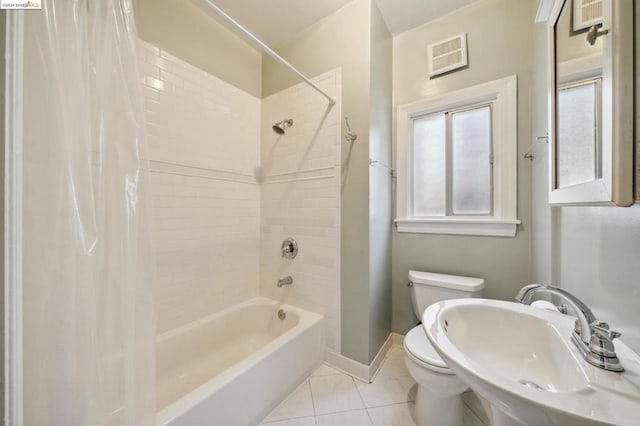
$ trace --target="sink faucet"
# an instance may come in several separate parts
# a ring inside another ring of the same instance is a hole
[[[516,297],[517,302],[530,305],[534,296],[541,293],[547,293],[563,298],[573,310],[577,316],[571,339],[578,348],[586,361],[595,366],[610,371],[620,372],[624,370],[615,352],[615,348],[613,344],[614,339],[620,337],[620,332],[610,331],[608,324],[602,321],[598,321],[591,310],[579,299],[567,291],[557,287],[536,284],[532,284],[521,288]]]
[[[287,276],[283,278],[279,280],[278,279],[277,287],[281,287],[287,285],[291,285],[293,284],[293,280],[291,276]]]

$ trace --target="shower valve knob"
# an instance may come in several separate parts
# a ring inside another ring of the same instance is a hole
[[[292,259],[296,257],[298,252],[298,246],[296,241],[292,238],[287,238],[282,242],[281,249],[282,257],[288,259]]]

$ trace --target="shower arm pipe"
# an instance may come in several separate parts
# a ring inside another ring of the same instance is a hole
[[[276,61],[295,74],[328,100],[330,105],[332,106],[336,103],[336,99],[325,92],[317,85],[298,70],[245,28],[209,0],[193,0],[203,8],[208,11],[212,12],[223,21],[234,29],[242,34],[261,50],[270,56]]]

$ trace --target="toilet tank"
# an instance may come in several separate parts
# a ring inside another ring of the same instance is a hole
[[[481,297],[485,284],[484,279],[478,278],[459,276],[416,271],[409,271],[409,281],[412,304],[415,315],[420,319],[425,309],[430,305],[440,301],[459,298],[474,298]]]

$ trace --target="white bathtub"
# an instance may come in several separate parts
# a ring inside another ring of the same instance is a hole
[[[256,425],[290,392],[323,361],[322,316],[317,314],[260,297],[230,308],[224,311],[159,336],[157,344],[157,424],[176,426],[237,426]],[[286,319],[280,320],[277,314],[279,308],[285,311]]]

